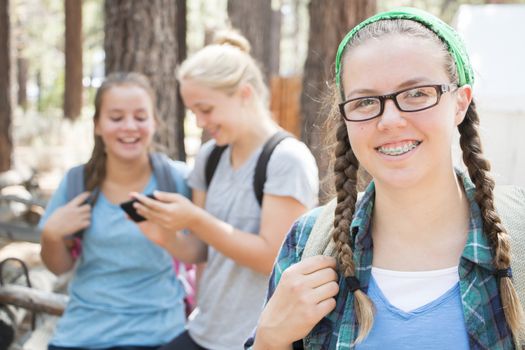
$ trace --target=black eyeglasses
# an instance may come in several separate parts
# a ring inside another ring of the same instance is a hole
[[[389,99],[393,100],[396,106],[400,111],[407,112],[416,112],[431,108],[438,104],[443,93],[454,91],[457,87],[456,83],[448,84],[428,85],[413,87],[389,94],[380,96],[369,96],[356,98],[345,101],[339,104],[340,111],[344,119],[351,122],[358,122],[365,121],[376,118],[382,115],[384,111],[385,101]]]

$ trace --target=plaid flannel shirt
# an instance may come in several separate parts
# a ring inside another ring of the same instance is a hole
[[[460,289],[464,317],[471,349],[488,349],[493,350],[514,349],[512,336],[506,322],[500,300],[490,246],[482,228],[483,224],[479,207],[474,198],[475,188],[468,175],[460,173],[470,205],[470,217],[468,237],[459,264]],[[303,339],[304,348],[308,350],[332,350],[355,349],[353,343],[357,336],[357,326],[353,310],[354,296],[349,292],[343,277],[339,277],[340,290],[336,300],[336,308],[316,325],[307,337]],[[357,276],[361,284],[362,290],[367,291],[372,268],[372,240],[369,229],[375,197],[375,187],[371,182],[357,208],[349,230]],[[299,219],[293,226],[282,246],[269,282],[268,299],[272,296],[284,270],[301,260],[302,254],[310,233],[321,208],[316,208]],[[248,349],[254,339],[250,339],[246,344]]]

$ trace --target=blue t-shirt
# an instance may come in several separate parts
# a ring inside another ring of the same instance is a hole
[[[69,286],[70,299],[64,314],[59,321],[51,342],[54,346],[100,348],[128,345],[160,345],[166,343],[183,331],[185,326],[184,291],[174,272],[172,257],[164,250],[147,239],[135,223],[128,219],[119,205],[110,203],[101,192],[92,211],[92,223],[84,232],[82,243],[82,250],[74,276]],[[42,227],[52,213],[58,208],[66,204],[66,182],[65,177],[51,199],[38,226]],[[190,191],[185,181],[188,171],[183,162],[171,162],[173,175],[179,192],[189,197]],[[156,177],[152,175],[144,191],[147,195],[157,188]]]
[[[374,324],[372,330],[362,343],[356,346],[356,350],[380,349],[385,348],[395,350],[408,350],[412,349],[439,350],[445,349],[464,350],[469,350],[468,335],[464,319],[460,293],[459,283],[437,299],[410,312],[403,311],[390,304],[379,288],[372,275],[370,279],[368,294],[374,304],[375,309],[374,318]]]

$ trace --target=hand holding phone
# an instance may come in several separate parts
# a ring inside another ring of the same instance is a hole
[[[132,199],[132,200],[127,201],[120,204],[120,206],[134,222],[141,222],[146,220],[146,218],[145,218],[136,211],[136,209],[133,204],[136,202],[140,202],[136,199]],[[152,194],[148,194],[147,197],[154,199],[155,199],[154,195]]]

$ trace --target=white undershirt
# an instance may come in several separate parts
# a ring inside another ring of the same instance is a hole
[[[458,266],[437,270],[410,272],[389,270],[373,267],[371,273],[382,293],[392,305],[406,312],[414,310],[435,300],[452,288],[459,281]]]

